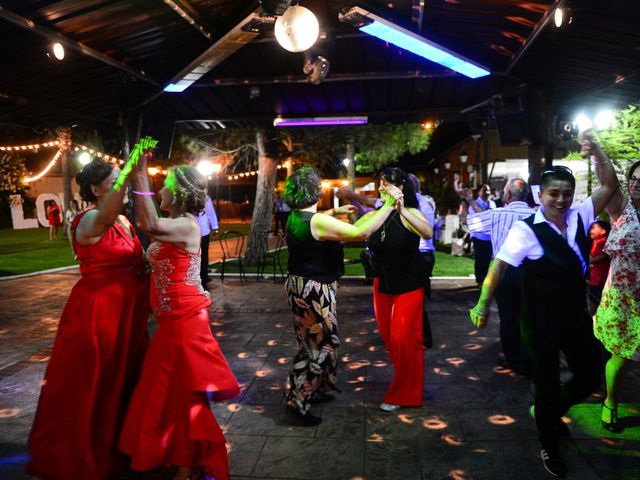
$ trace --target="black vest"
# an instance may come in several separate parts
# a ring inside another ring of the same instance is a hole
[[[579,321],[583,321],[586,310],[586,287],[585,276],[580,259],[561,235],[545,222],[534,224],[535,214],[523,220],[533,231],[541,245],[544,252],[543,256],[538,260],[525,259],[523,263],[524,277],[523,283],[525,304],[528,311],[532,313],[556,317],[574,318]],[[584,224],[579,214],[575,240],[584,259],[588,262],[590,246],[584,231]]]

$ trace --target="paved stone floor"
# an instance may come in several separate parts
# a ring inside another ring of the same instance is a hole
[[[471,326],[465,314],[479,293],[468,280],[436,280],[431,312],[436,347],[425,352],[424,406],[385,414],[377,408],[393,373],[373,319],[370,287],[347,281],[340,287],[338,309],[342,341],[339,378],[343,392],[330,404],[314,407],[314,413],[322,415],[323,423],[313,428],[294,425],[281,404],[282,385],[294,352],[294,339],[282,284],[269,281],[243,283],[229,278],[223,285],[216,279],[210,285],[214,302],[211,309],[212,329],[244,389],[240,397],[213,407],[229,443],[231,473],[234,479],[434,479],[513,479],[524,480],[549,478],[539,462],[535,426],[527,411],[532,402],[532,389],[528,380],[495,365],[500,351],[495,320],[482,333]],[[68,271],[0,282],[0,480],[29,478],[22,472],[26,458],[26,442],[61,309],[72,285],[78,280],[77,269]],[[569,478],[584,480],[640,480],[640,407],[637,403],[640,393],[640,368],[634,364],[623,392],[625,433],[613,436],[599,427],[599,396],[573,408],[567,418],[573,437],[561,447],[570,468]],[[143,479],[171,479],[169,471],[146,474]]]

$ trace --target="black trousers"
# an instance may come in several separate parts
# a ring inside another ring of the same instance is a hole
[[[482,283],[487,274],[492,258],[493,254],[491,240],[481,240],[476,238],[472,238],[472,241],[474,249],[474,272],[477,283]]]
[[[546,316],[541,314],[534,314],[523,309],[522,335],[530,351],[533,363],[533,378],[535,389],[535,414],[541,445],[546,449],[556,449],[560,441],[558,423],[569,408],[600,388],[601,378],[601,362],[599,345],[593,334],[592,320],[585,314],[581,319]],[[573,377],[564,384],[560,383],[559,353],[563,352]]]
[[[423,308],[423,343],[425,347],[430,348],[433,346],[433,339],[431,326],[427,308],[427,300],[431,301],[431,279],[430,281],[435,264],[435,257],[434,252],[420,252],[423,258],[426,266],[426,281],[424,289]]]
[[[523,294],[522,290],[523,272],[522,268],[517,268],[509,266],[495,292],[495,299],[498,307],[500,322],[500,339],[507,366],[522,373],[531,373],[531,362],[529,353],[521,337],[520,330],[521,311],[523,307]]]
[[[208,288],[207,285],[209,281],[208,269],[209,265],[209,252],[210,234],[201,237],[201,242],[200,246],[201,252],[201,261],[200,274],[201,282],[203,287],[207,292]]]

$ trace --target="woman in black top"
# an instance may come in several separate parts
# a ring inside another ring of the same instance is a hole
[[[325,393],[330,390],[337,390],[336,379],[337,348],[339,343],[336,315],[336,281],[344,274],[342,241],[364,240],[381,225],[393,210],[392,206],[401,193],[397,188],[389,188],[384,206],[365,220],[353,225],[334,218],[334,214],[349,213],[355,208],[350,204],[321,213],[317,213],[317,206],[322,194],[321,179],[317,171],[310,167],[302,167],[287,178],[284,193],[285,202],[293,209],[288,221],[286,231],[289,259],[288,266],[289,274],[285,286],[294,316],[294,326],[299,348],[285,386],[288,410],[306,425],[317,425],[322,419],[309,412],[310,404],[334,399]]]
[[[419,250],[420,237],[427,239],[433,235],[432,227],[420,212],[417,197],[406,173],[396,168],[389,168],[382,173],[380,183],[381,198],[385,201],[390,184],[398,187],[404,194],[395,204],[395,210],[371,236],[368,245],[375,259],[374,282],[374,309],[379,329],[395,371],[393,380],[380,407],[383,411],[393,411],[403,406],[421,406],[424,376],[424,354],[422,324],[423,294],[426,266]],[[361,220],[366,221],[366,214]]]

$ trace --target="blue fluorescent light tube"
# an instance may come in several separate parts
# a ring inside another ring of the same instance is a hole
[[[181,83],[173,84],[175,83],[170,83],[164,87],[163,91],[168,92],[182,92],[188,88],[193,82],[188,82],[190,83],[184,82],[185,83],[179,82]]]
[[[470,78],[477,78],[490,75],[490,71],[486,68],[473,63],[462,56],[397,25],[367,11],[359,7],[354,7],[351,11],[364,17],[373,22],[357,27],[362,31],[413,53],[426,59],[446,67]]]

